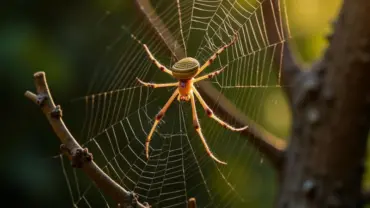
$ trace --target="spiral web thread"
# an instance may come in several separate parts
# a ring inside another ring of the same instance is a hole
[[[153,32],[147,22],[141,20],[128,24],[122,24],[121,29],[106,50],[105,61],[94,73],[88,93],[76,103],[83,103],[85,118],[82,135],[79,141],[84,147],[88,147],[98,165],[117,182],[126,189],[137,193],[141,202],[145,201],[154,207],[184,207],[190,197],[196,197],[199,207],[246,207],[254,198],[245,194],[249,189],[256,189],[252,173],[261,166],[256,159],[260,157],[247,142],[247,138],[240,137],[238,133],[229,131],[207,117],[197,101],[198,115],[203,132],[212,151],[221,159],[228,162],[227,166],[217,164],[207,155],[199,138],[192,126],[190,103],[174,102],[159,125],[151,143],[149,160],[145,159],[144,142],[154,121],[154,116],[170,96],[175,88],[155,89],[144,87],[136,82],[136,76],[145,81],[161,83],[174,81],[171,77],[157,69],[147,56],[141,44],[147,44],[156,59],[169,68],[178,58],[174,52],[180,46],[187,56],[195,57],[202,64],[218,49],[232,40],[235,32],[238,36],[236,43],[223,52],[202,74],[227,66],[224,72],[211,80],[214,86],[238,108],[254,121],[258,122],[265,96],[269,91],[280,87],[280,74],[276,68],[282,66],[274,57],[282,55],[281,47],[289,37],[289,29],[286,35],[281,27],[283,19],[288,22],[284,0],[274,6],[271,0],[260,1],[228,0],[186,0],[168,1],[162,0],[152,3],[156,14],[149,14],[149,18],[160,18],[175,38],[178,45],[174,45],[170,52]],[[102,193],[80,172],[69,168],[61,156],[62,168],[74,207],[117,206],[109,198]],[[265,22],[265,13],[275,11],[273,24]],[[107,12],[99,23],[103,25],[113,18],[111,12]],[[272,30],[279,37],[272,40],[268,30]],[[274,10],[264,11],[265,4]],[[158,28],[160,35],[164,28]],[[257,186],[267,185],[261,182]]]

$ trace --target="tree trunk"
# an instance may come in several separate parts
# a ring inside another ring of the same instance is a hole
[[[286,151],[281,176],[281,184],[276,207],[289,208],[312,207],[363,207],[361,195],[367,139],[370,122],[370,0],[348,0],[343,2],[343,6],[335,25],[335,33],[329,37],[330,44],[321,60],[309,72],[303,72],[295,78],[292,92],[293,124],[290,143]]]

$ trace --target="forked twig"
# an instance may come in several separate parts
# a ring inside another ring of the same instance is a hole
[[[209,105],[217,105],[215,111],[217,115],[224,119],[226,118],[230,118],[240,126],[250,126],[245,130],[240,133],[250,137],[250,141],[278,170],[280,167],[284,150],[286,146],[285,140],[276,137],[249,119],[242,113],[224,96],[209,82],[203,81],[199,83],[199,90],[206,100]],[[177,43],[175,39],[161,19],[156,13],[149,0],[135,0],[138,6],[153,27],[172,53],[176,54],[177,58],[184,58],[185,54],[184,49]],[[173,46],[176,45],[176,51],[173,51]]]
[[[51,95],[44,72],[38,72],[34,74],[34,78],[37,94],[27,91],[25,92],[25,96],[38,105],[48,120],[57,136],[58,136],[62,143],[61,148],[62,152],[71,160],[73,166],[82,169],[98,187],[100,189],[123,207],[135,207],[146,208],[150,205],[144,205],[139,202],[135,193],[126,190],[113,180],[93,161],[92,154],[88,152],[87,148],[83,149],[79,143],[74,138],[66,126],[62,118],[62,112],[60,106],[56,106]]]

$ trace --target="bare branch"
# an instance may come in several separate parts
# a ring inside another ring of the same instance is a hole
[[[75,167],[81,168],[97,186],[100,189],[123,207],[130,207],[134,206],[142,208],[148,207],[148,205],[144,205],[137,201],[137,198],[135,194],[126,190],[113,180],[92,160],[92,156],[87,149],[83,149],[74,138],[66,126],[62,119],[62,112],[59,106],[55,106],[54,102],[49,89],[44,72],[38,72],[34,74],[35,83],[37,94],[27,91],[24,95],[39,106],[45,115],[57,136],[58,136],[62,143],[61,148],[62,152],[72,161],[72,165]]]
[[[283,152],[286,146],[285,140],[276,137],[262,128],[262,127],[253,122],[244,115],[224,96],[209,82],[203,81],[199,83],[199,90],[209,105],[217,105],[218,107],[214,109],[218,116],[224,119],[230,119],[236,122],[237,125],[250,127],[243,131],[240,134],[250,137],[249,141],[277,168],[280,166],[282,159]],[[160,18],[155,12],[149,0],[136,0],[137,5],[139,6],[141,10],[155,29],[159,35],[166,44],[169,50],[173,52],[173,48],[176,44],[176,53],[178,58],[184,57],[185,53],[184,49],[180,47],[180,44],[176,43],[176,39],[172,35]]]

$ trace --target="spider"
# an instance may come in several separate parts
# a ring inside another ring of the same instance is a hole
[[[218,122],[222,126],[233,131],[241,131],[247,128],[247,126],[240,128],[236,128],[228,124],[216,116],[204,100],[196,88],[193,84],[202,80],[212,78],[222,72],[225,67],[205,75],[197,77],[200,73],[212,63],[220,53],[233,44],[238,37],[235,35],[232,41],[220,48],[201,66],[196,58],[187,57],[180,60],[173,65],[171,70],[170,70],[158,62],[144,43],[143,46],[149,57],[153,62],[161,71],[166,73],[178,80],[178,82],[170,83],[161,83],[161,84],[145,82],[137,78],[138,82],[147,87],[157,88],[170,87],[176,86],[178,88],[176,89],[163,107],[156,116],[155,120],[150,132],[147,137],[145,145],[146,157],[149,158],[149,145],[153,134],[158,124],[171,104],[176,98],[180,101],[190,101],[191,103],[193,121],[193,125],[203,144],[208,155],[218,163],[226,165],[227,163],[220,160],[214,156],[209,147],[201,130],[197,114],[195,102],[195,96],[196,96],[208,116]]]

